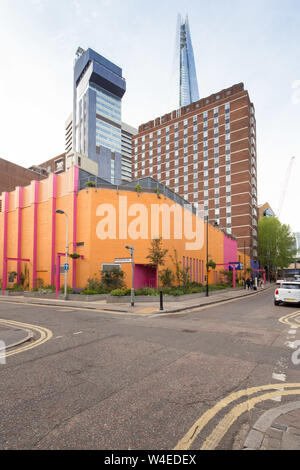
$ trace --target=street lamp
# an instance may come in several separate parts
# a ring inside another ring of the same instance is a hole
[[[68,215],[63,211],[58,209],[56,212],[58,214],[62,214],[66,216],[66,264],[65,268],[67,267],[68,261]],[[67,300],[67,279],[68,271],[66,268],[64,274],[65,278],[64,295],[64,300]],[[57,275],[59,275],[58,272]]]
[[[131,307],[134,307],[134,250],[135,250],[134,246],[126,246],[125,248],[129,250],[131,255],[132,273],[132,279],[131,296]]]

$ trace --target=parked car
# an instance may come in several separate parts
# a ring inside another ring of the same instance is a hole
[[[275,306],[277,306],[281,304],[279,303],[296,304],[300,303],[300,282],[294,281],[292,282],[283,282],[275,291],[274,298],[274,302]]]

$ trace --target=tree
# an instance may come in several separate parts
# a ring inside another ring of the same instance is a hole
[[[163,287],[172,287],[175,277],[172,271],[168,268],[160,272],[159,278]]]
[[[163,248],[162,243],[162,238],[157,238],[159,239],[153,239],[151,243],[151,246],[149,250],[149,255],[147,256],[147,260],[148,258],[152,264],[157,266],[157,285],[159,289],[159,268],[160,266],[164,266],[165,262],[165,258],[168,252],[168,250]]]
[[[283,269],[288,267],[293,261],[296,255],[295,242],[295,238],[293,235],[289,226],[280,223],[278,219],[274,217],[263,217],[258,224],[258,258],[261,265],[267,268],[269,280],[271,271],[275,271],[275,277],[277,274],[278,268]]]

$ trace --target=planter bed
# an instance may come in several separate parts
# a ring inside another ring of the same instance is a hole
[[[23,291],[16,291],[4,290],[4,295],[7,296],[24,296],[25,294],[25,292]]]
[[[200,293],[190,294],[178,296],[164,295],[164,302],[177,302],[205,297],[206,293],[204,292]],[[107,295],[107,303],[131,303],[131,296],[113,296]],[[160,296],[135,296],[135,302],[145,303],[149,302],[160,302]],[[227,291],[228,289],[218,290],[208,292],[210,296],[218,293]]]
[[[69,294],[68,294],[68,300],[72,301],[87,302],[91,302],[95,301],[106,300],[107,296],[106,294],[92,295]],[[55,300],[56,298],[55,293],[45,293],[45,294],[38,292],[26,292],[21,294],[25,296],[26,297],[34,298],[47,299],[51,299]],[[58,299],[60,300],[64,300],[64,294],[60,293],[58,295]]]

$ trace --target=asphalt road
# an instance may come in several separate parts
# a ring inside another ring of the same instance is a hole
[[[0,364],[0,449],[116,449],[120,450],[159,449],[171,450],[180,444],[191,428],[194,437],[188,444],[189,449],[200,449],[230,409],[228,403],[216,414],[210,412],[229,395],[248,388],[272,384],[300,383],[300,365],[294,365],[291,359],[293,352],[287,339],[300,340],[300,330],[278,321],[280,317],[293,314],[300,307],[274,307],[273,302],[273,290],[255,296],[193,311],[162,316],[115,314],[68,308],[0,303],[0,319],[32,326],[35,340],[41,339],[39,343],[30,342],[28,349],[13,350],[4,364]],[[212,442],[216,449],[238,449],[251,426],[264,411],[296,398],[289,395],[265,400],[242,414]],[[205,427],[192,428],[196,421],[210,413]],[[293,324],[298,325],[296,316]]]

